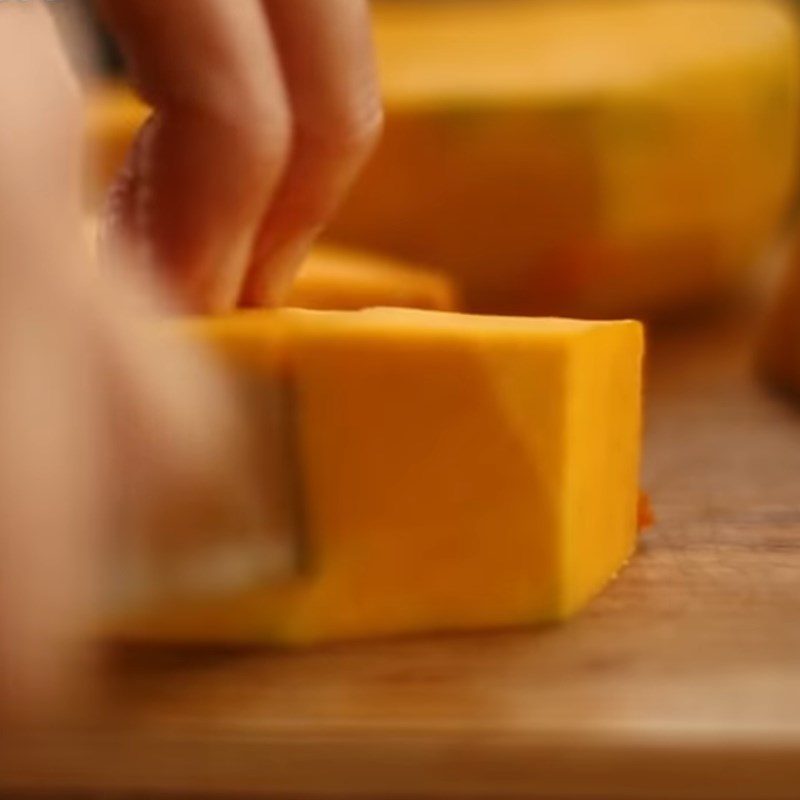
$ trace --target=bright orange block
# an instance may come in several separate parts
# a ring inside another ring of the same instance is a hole
[[[229,366],[285,375],[294,394],[307,517],[308,572],[295,579],[220,601],[154,610],[125,620],[117,629],[128,638],[171,641],[264,642],[298,645],[339,639],[526,624],[565,619],[579,610],[609,582],[635,550],[639,478],[642,333],[639,323],[477,317],[417,311],[383,309],[356,313],[292,311],[248,314],[191,323],[189,334],[219,349]]]
[[[375,3],[376,34],[387,113],[385,137],[331,228],[332,239],[436,266],[459,280],[467,310],[488,313],[577,315],[604,318],[661,314],[722,296],[742,283],[778,230],[795,188],[799,136],[800,44],[796,22],[788,5],[760,0],[673,0],[453,1]]]

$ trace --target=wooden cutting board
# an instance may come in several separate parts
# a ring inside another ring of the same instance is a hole
[[[275,798],[519,798],[800,798],[800,409],[769,395],[751,379],[748,326],[729,320],[691,326],[657,338],[651,350],[646,478],[660,520],[620,579],[577,620],[563,627],[342,646],[299,654],[127,654],[119,664],[114,699],[97,730],[46,741],[5,743],[0,786],[119,792],[171,791],[191,795],[244,793]]]

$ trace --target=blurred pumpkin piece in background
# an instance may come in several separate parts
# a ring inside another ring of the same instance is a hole
[[[387,133],[380,150],[333,227],[331,237],[442,267],[462,282],[467,306],[474,311],[517,314],[554,313],[588,316],[655,316],[721,297],[747,279],[774,238],[787,210],[795,181],[800,40],[789,6],[767,0],[663,0],[461,1],[425,2],[376,2],[376,30],[388,111]]]

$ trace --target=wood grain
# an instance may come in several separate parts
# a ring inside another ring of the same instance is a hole
[[[660,523],[643,541],[641,552],[613,586],[581,617],[565,627],[350,645],[299,654],[128,653],[118,666],[113,699],[93,731],[4,744],[0,787],[131,792],[163,792],[303,798],[637,798],[795,798],[800,796],[800,411],[763,391],[750,377],[748,326],[724,320],[659,336],[651,350],[646,477]]]

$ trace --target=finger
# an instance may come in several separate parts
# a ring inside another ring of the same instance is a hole
[[[298,265],[343,198],[377,140],[381,129],[382,111],[366,0],[262,0],[277,43],[290,97],[294,121],[292,158],[278,195],[261,228],[244,298],[247,304],[274,304],[288,287]]]
[[[49,711],[60,686],[68,679],[89,614],[88,590],[93,584],[91,544],[99,509],[94,499],[103,476],[95,469],[101,457],[87,428],[95,418],[90,397],[91,357],[77,327],[58,328],[54,322],[64,304],[52,301],[53,291],[81,277],[79,225],[80,193],[80,105],[77,88],[42,3],[0,5],[0,107],[4,108],[0,137],[0,369],[6,389],[0,396],[0,616],[0,711],[38,708]]]
[[[206,356],[180,337],[163,317],[167,307],[154,284],[129,273],[122,272],[102,285],[101,303],[95,324],[107,382],[107,393],[116,423],[117,440],[127,464],[143,464],[156,480],[166,475],[209,471],[232,457],[230,451],[235,429],[227,387]]]
[[[4,185],[13,199],[10,210],[27,221],[26,212],[31,212],[35,221],[60,234],[73,229],[78,220],[83,172],[80,158],[82,139],[82,104],[79,87],[66,59],[50,17],[41,4],[0,4],[0,95],[2,99],[2,123],[0,127],[0,163]]]
[[[0,695],[15,714],[50,713],[81,684],[82,659],[93,614],[98,565],[95,559],[103,513],[105,445],[95,432],[101,418],[94,382],[94,359],[80,326],[58,325],[46,305],[36,309],[27,293],[17,298],[11,282],[3,281],[4,340],[0,349],[0,368],[10,389],[0,400],[0,436],[4,444],[0,469]],[[13,245],[5,252],[19,259],[22,250]]]
[[[166,270],[195,310],[223,310],[233,306],[240,293],[259,226],[283,175],[288,155],[291,120],[279,62],[258,0],[129,0],[103,0],[98,4],[120,42],[138,86],[156,110],[133,149],[128,166],[111,198],[111,226],[148,246],[147,259]]]
[[[119,249],[114,257],[127,268],[103,274],[97,284],[98,311],[89,321],[104,370],[104,383],[115,425],[116,444],[126,469],[136,465],[149,474],[144,482],[158,483],[174,476],[188,480],[193,476],[205,476],[223,471],[234,474],[240,466],[241,450],[247,446],[249,435],[243,427],[227,381],[212,357],[187,336],[181,335],[183,325],[174,322],[175,311],[158,282],[149,274],[133,268],[134,258]],[[89,241],[96,226],[95,219],[86,219],[85,227]],[[137,482],[134,476],[126,474],[123,479]]]

